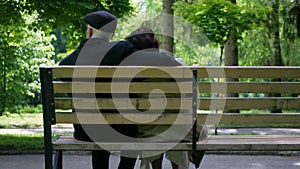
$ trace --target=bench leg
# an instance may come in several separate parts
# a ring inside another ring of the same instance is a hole
[[[44,151],[45,155],[45,169],[53,169],[53,156],[51,147],[47,144],[45,144],[45,153]]]
[[[45,153],[45,169],[52,169],[52,160],[51,157],[52,159],[52,154],[49,155],[48,153]]]
[[[57,150],[59,151],[56,151],[55,155],[54,164],[54,169],[62,169],[62,150]]]
[[[218,136],[218,127],[216,127],[214,132],[216,136],[217,134]]]
[[[202,161],[205,154],[205,151],[194,150],[190,153],[192,153],[191,155],[193,164],[195,165],[195,168],[199,168],[200,165]]]

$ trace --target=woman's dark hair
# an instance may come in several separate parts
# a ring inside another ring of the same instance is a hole
[[[126,40],[133,44],[133,46],[139,50],[151,48],[159,49],[159,43],[152,29],[148,27],[141,27],[132,32],[129,36],[125,38]]]

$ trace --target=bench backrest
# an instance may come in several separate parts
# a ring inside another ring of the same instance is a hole
[[[41,67],[41,78],[44,112],[48,124],[65,123],[97,124],[102,123],[112,123],[117,124],[143,122],[148,121],[154,118],[158,116],[162,113],[178,114],[179,111],[191,116],[193,96],[193,85],[196,86],[193,76],[189,69],[167,68],[147,68],[137,67],[133,68],[127,67],[56,67]],[[175,119],[169,118],[165,118],[162,123],[172,124]],[[192,118],[189,118],[190,123]],[[102,114],[96,112],[103,112]]]
[[[183,113],[177,114],[172,113],[156,114],[163,111],[168,112],[176,111],[187,112],[198,111],[198,123],[213,124],[299,124],[300,120],[295,111],[300,110],[300,100],[299,96],[300,90],[300,67],[114,67],[80,66],[82,67],[62,66],[56,67],[40,67],[44,112],[44,116],[47,124],[66,123],[104,123],[119,124],[147,122],[154,124],[172,124],[177,119],[181,119],[176,122],[184,124],[193,122],[192,113]],[[258,110],[263,110],[264,114],[252,116],[252,114],[230,114],[210,113],[213,112],[221,112],[225,109],[239,109],[248,112],[254,112]],[[288,114],[274,114],[272,118],[264,112],[273,109],[277,109],[292,112]],[[228,92],[238,94],[234,97],[227,97]],[[100,115],[96,112],[106,112]],[[75,112],[69,111],[75,108]],[[74,97],[69,97],[71,93]],[[120,111],[120,114],[114,112]]]
[[[300,109],[300,67],[232,67],[204,67],[196,68],[198,73],[198,90],[200,94],[198,105],[200,112],[204,110],[213,110],[220,113],[210,114],[199,114],[198,119],[199,123],[213,124],[238,125],[276,124],[300,124],[300,117],[298,112]],[[221,113],[226,109],[239,109],[242,114],[231,113],[233,114]],[[269,113],[273,110],[276,112],[290,112],[288,113]],[[228,93],[233,93],[237,95],[228,95]]]

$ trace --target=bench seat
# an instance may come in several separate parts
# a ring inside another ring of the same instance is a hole
[[[265,135],[243,136],[228,136],[215,135],[209,136],[207,140],[197,142],[197,150],[214,151],[300,151],[300,135]],[[175,143],[126,143],[122,142],[118,143],[107,142],[96,143],[76,140],[73,136],[60,136],[57,140],[53,142],[53,150],[102,150],[101,146],[105,147],[113,151],[124,150],[168,150]],[[173,150],[192,150],[192,143],[179,143],[171,149]]]

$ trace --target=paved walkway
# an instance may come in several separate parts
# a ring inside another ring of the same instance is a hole
[[[206,155],[203,160],[201,166],[200,164],[200,169],[300,169],[300,156],[254,156],[232,155]],[[0,169],[44,169],[44,158],[42,154],[38,155],[37,154],[33,155],[0,155]],[[91,169],[91,160],[90,156],[84,155],[64,155],[64,159],[63,168],[68,169]],[[118,155],[114,154],[110,160],[110,169],[116,169],[119,159]],[[163,169],[170,169],[171,167],[168,161],[164,159],[163,165]],[[139,165],[140,161],[138,159],[135,169],[139,169]],[[192,164],[189,169],[193,169],[195,168]]]

